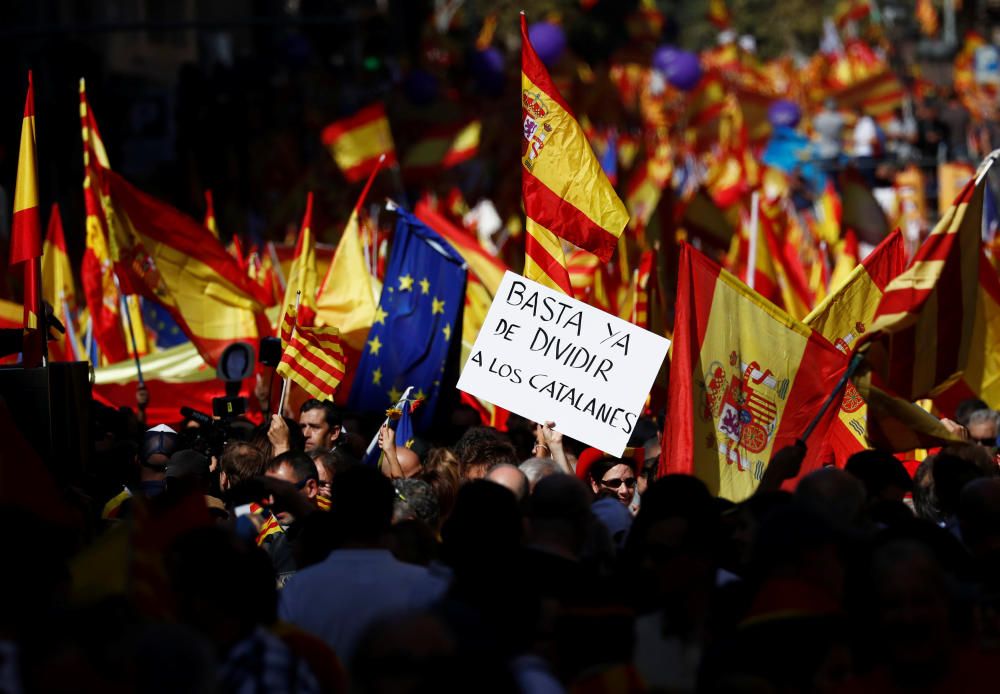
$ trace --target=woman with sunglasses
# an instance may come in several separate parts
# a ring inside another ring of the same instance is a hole
[[[636,488],[635,464],[634,460],[617,458],[612,456],[605,456],[592,463],[588,470],[588,474],[591,487],[597,498],[612,497],[616,499],[626,506],[631,504]]]

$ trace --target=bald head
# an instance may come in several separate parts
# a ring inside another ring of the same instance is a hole
[[[486,476],[486,479],[507,488],[514,493],[519,501],[524,499],[528,492],[528,480],[524,473],[515,466],[510,464],[501,464],[490,469]]]
[[[414,477],[420,472],[422,468],[419,456],[413,450],[400,446],[396,446],[396,452],[398,461],[402,469],[403,477],[408,478]]]
[[[841,469],[826,467],[810,473],[801,479],[795,491],[795,495],[805,506],[822,515],[825,519],[836,527],[850,526],[857,522],[866,498],[866,492],[862,483],[855,477]]]

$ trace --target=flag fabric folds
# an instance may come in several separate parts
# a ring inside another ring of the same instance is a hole
[[[300,386],[313,397],[321,400],[332,399],[345,374],[346,364],[342,342],[338,330],[333,327],[315,327],[297,324],[298,317],[294,304],[286,306],[281,326],[282,356],[277,369],[278,374]]]
[[[353,183],[364,180],[375,168],[381,155],[386,154],[386,165],[392,166],[396,163],[395,147],[385,109],[383,103],[376,103],[362,109],[349,117],[334,122],[326,126],[322,132],[321,137],[347,181]]]
[[[238,340],[254,341],[271,333],[262,309],[269,299],[265,290],[248,277],[220,243],[201,224],[171,207],[143,193],[112,171],[105,171],[109,231],[116,257],[116,271],[125,276],[135,292],[163,305],[192,341],[209,364],[213,366],[227,345]]]
[[[667,413],[660,472],[692,474],[705,481],[712,493],[736,502],[753,493],[773,453],[797,440],[846,369],[849,360],[820,335],[762,299],[725,270],[686,244],[681,247]],[[830,407],[807,443],[822,441],[837,410]],[[801,472],[806,474],[819,464],[819,445],[811,445]]]
[[[108,240],[102,193],[104,173],[110,166],[95,117],[87,99],[84,80],[80,80],[80,109],[84,172],[83,189],[86,217],[86,243],[81,268],[81,282],[91,323],[93,340],[109,363],[117,363],[129,358],[123,330],[118,286],[116,282]]]
[[[584,132],[555,86],[529,41],[526,18],[521,14],[522,54],[521,104],[522,108],[522,190],[527,223],[525,276],[571,295],[560,239],[564,239],[608,262],[628,221],[628,213],[615,192],[588,142]]]
[[[875,384],[904,399],[913,400],[935,396],[957,381],[969,362],[976,325],[980,263],[982,256],[981,231],[984,185],[971,180],[917,251],[908,268],[887,285],[871,326],[872,344],[867,356],[876,377]]]
[[[45,341],[41,288],[41,267],[42,245],[38,194],[34,104],[32,74],[28,72],[28,87],[23,115],[19,156],[14,198],[9,263],[11,267],[22,264],[24,282],[23,297],[23,323],[24,335],[22,364],[26,367],[37,367],[43,364]]]
[[[292,263],[288,275],[283,305],[287,312],[287,307],[296,304],[296,294],[300,294],[297,321],[299,325],[314,325],[316,310],[317,277],[315,243],[312,228],[313,192],[308,192],[306,205]],[[284,317],[278,323],[284,325]]]
[[[54,313],[63,324],[66,330],[62,345],[62,355],[58,355],[65,359],[78,360],[81,354],[76,338],[73,312],[76,306],[76,292],[72,269],[68,256],[61,217],[58,204],[53,204],[50,214],[44,244],[41,264],[42,286],[42,296],[53,308]]]
[[[407,387],[414,386],[412,396],[425,402],[415,417],[415,427],[426,427],[433,416],[442,384],[455,375],[447,371],[448,366],[457,367],[457,340],[461,333],[461,318],[466,286],[466,267],[461,257],[435,232],[405,210],[399,209],[394,239],[381,297],[355,377],[348,403],[350,409],[365,411],[383,411],[397,402]],[[449,355],[454,357],[449,365]]]

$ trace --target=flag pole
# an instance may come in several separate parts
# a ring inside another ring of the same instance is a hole
[[[66,337],[68,338],[72,355],[74,361],[80,361],[80,357],[78,347],[76,333],[73,324],[73,317],[70,311],[65,295],[61,295],[61,302],[66,321],[65,327],[66,331]]]
[[[632,274],[632,302],[631,321],[633,325],[637,325],[637,315],[638,293],[638,277],[639,271],[637,267]]]
[[[290,379],[283,377],[283,384],[277,412],[279,416],[283,416],[283,412],[289,388]],[[289,342],[294,339],[295,333],[295,327],[297,323],[299,305],[300,307],[301,290],[296,291],[295,304],[295,319],[293,322],[289,338]]]
[[[124,311],[126,319],[126,323],[131,342],[133,355],[136,367],[139,385],[140,389],[145,387],[140,361],[138,353],[131,315],[126,296],[121,294],[120,285],[117,275],[113,275],[116,289],[119,294],[120,308]]]
[[[404,402],[409,399],[409,395],[413,388],[413,386],[408,386],[407,388],[395,405],[395,409],[401,409]],[[366,450],[365,458],[366,457],[373,452],[378,442],[379,432],[377,431]],[[390,422],[390,418],[388,415],[379,429],[380,432],[381,426],[384,426]]]
[[[273,242],[267,241],[266,248],[270,258],[276,275],[279,281],[280,287],[283,293],[287,288],[287,282],[281,267],[279,259]]]
[[[809,423],[799,440],[804,445],[807,440],[824,415],[846,384],[848,380],[856,371],[864,359],[864,355],[860,353],[855,353],[852,357],[846,370],[824,402],[820,410]]]
[[[756,264],[758,240],[759,214],[759,191],[753,191],[751,201],[751,213],[749,235],[749,244],[746,275],[747,279],[746,283],[751,289],[755,289]]]

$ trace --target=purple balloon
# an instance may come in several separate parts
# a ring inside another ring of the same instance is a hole
[[[665,74],[667,73],[668,67],[673,61],[677,54],[682,52],[674,46],[664,45],[657,48],[653,55],[652,62],[652,66],[656,69]]]
[[[492,46],[480,51],[476,51],[472,58],[472,65],[474,73],[480,86],[488,92],[497,93],[502,90],[504,81],[504,56],[500,50]]]
[[[698,83],[702,74],[700,63],[698,57],[695,53],[677,49],[669,46],[663,46],[654,53],[653,62],[654,67],[663,73],[667,81],[673,86],[683,91],[691,91]]]
[[[798,124],[801,118],[801,110],[797,103],[787,100],[777,100],[771,104],[768,110],[768,120],[774,127],[786,127],[795,128]]]
[[[540,60],[548,67],[554,65],[564,53],[566,46],[566,38],[563,29],[558,25],[548,22],[537,22],[529,27],[528,34],[531,43]]]

